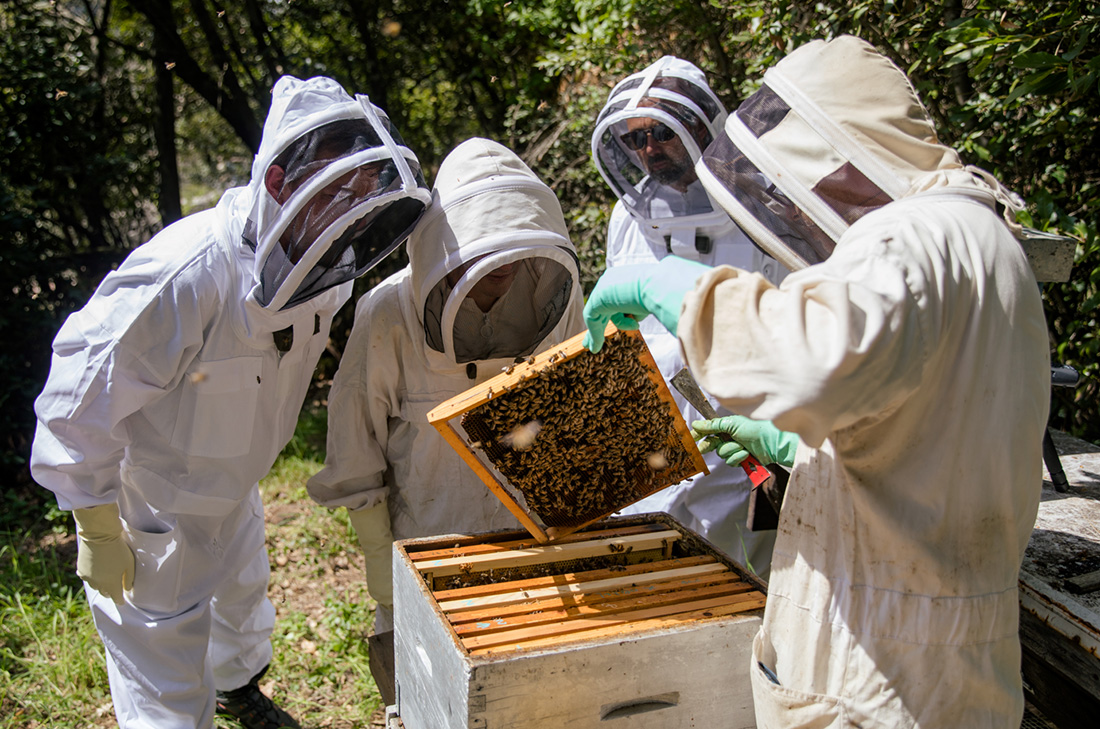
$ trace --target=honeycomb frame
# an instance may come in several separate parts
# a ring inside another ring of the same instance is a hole
[[[507,368],[504,372],[435,407],[427,419],[540,544],[571,534],[677,482],[709,471],[641,334],[608,326],[603,350],[595,355],[583,346],[584,333]],[[514,435],[532,427],[530,444],[516,446]]]

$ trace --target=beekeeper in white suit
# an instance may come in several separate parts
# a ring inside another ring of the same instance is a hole
[[[764,74],[763,87],[728,118],[723,134],[708,147],[696,170],[711,193],[753,239],[795,270],[777,289],[761,276],[730,267],[709,268],[671,256],[656,265],[614,269],[599,281],[586,306],[591,346],[598,349],[607,318],[652,313],[680,338],[687,361],[702,384],[738,415],[708,425],[731,434],[753,455],[794,465],[780,519],[763,625],[754,642],[751,672],[759,727],[951,727],[1018,729],[1023,715],[1016,577],[1037,510],[1042,473],[1041,444],[1049,402],[1048,340],[1038,287],[1014,232],[1019,200],[985,172],[961,165],[955,152],[938,142],[931,120],[902,72],[866,43],[851,36],[805,44]]]
[[[517,361],[584,331],[577,257],[556,195],[512,151],[495,142],[475,137],[455,147],[441,163],[434,186],[432,205],[407,242],[410,264],[372,289],[357,302],[354,327],[337,372],[330,397],[326,466],[307,483],[311,497],[327,507],[347,507],[366,559],[367,588],[378,605],[374,627],[376,634],[392,629],[391,544],[396,539],[521,527],[513,516],[427,420],[427,413],[440,403],[496,375]]]
[[[299,726],[259,691],[256,684],[270,662],[274,610],[266,596],[269,570],[258,484],[290,437],[335,312],[350,297],[352,282],[400,244],[431,199],[414,157],[381,111],[364,96],[352,98],[331,78],[278,80],[249,186],[227,190],[216,207],[174,223],[130,255],[119,269],[106,277],[86,307],[68,318],[56,338],[49,380],[35,405],[39,421],[30,464],[35,480],[55,493],[61,508],[74,511],[78,532],[78,567],[107,656],[108,672],[118,723],[126,729],[211,727],[215,712],[236,716],[245,727]]]
[[[592,156],[597,168],[617,197],[607,232],[606,267],[655,263],[670,254],[712,266],[724,264],[758,272],[776,284],[788,271],[753,243],[708,194],[693,169],[702,152],[721,130],[728,113],[700,69],[690,62],[667,55],[615,85],[597,121],[592,138]],[[670,514],[767,580],[775,530],[751,531],[746,527],[750,484],[742,470],[726,468],[718,456],[710,453],[705,456],[710,471],[655,493],[621,511],[626,514],[662,511]],[[671,379],[684,365],[678,341],[659,322],[649,318],[638,325],[664,378]],[[688,424],[703,417],[674,389],[672,394]]]

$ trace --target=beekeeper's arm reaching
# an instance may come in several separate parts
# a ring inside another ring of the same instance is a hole
[[[312,499],[327,507],[346,507],[365,559],[365,575],[370,595],[381,608],[383,623],[392,613],[391,553],[393,538],[388,507],[389,487],[384,481],[389,443],[388,419],[396,404],[382,401],[384,389],[372,383],[384,371],[401,371],[393,354],[396,349],[372,338],[386,336],[371,327],[371,318],[359,315],[367,307],[373,292],[369,292],[357,302],[356,324],[346,346],[341,366],[335,375],[329,400],[326,466],[310,479],[306,486]]]
[[[699,276],[711,268],[703,264],[674,256],[669,256],[656,263],[622,266],[609,269],[602,275],[585,305],[584,316],[588,330],[583,345],[595,353],[602,349],[606,324],[610,321],[620,329],[637,329],[637,321],[653,314],[675,337],[684,297],[694,286]]]
[[[603,275],[589,298],[584,312],[588,329],[584,345],[596,353],[602,348],[604,327],[609,320],[621,329],[637,328],[636,322],[652,314],[675,336],[685,294],[693,289],[699,276],[710,268],[705,265],[670,255],[658,263],[611,268]],[[731,466],[737,466],[750,455],[765,463],[792,466],[799,439],[796,434],[783,432],[767,421],[757,421],[741,416],[727,416],[720,418],[696,421],[692,424],[693,434],[699,441],[703,453],[714,450]],[[720,439],[717,434],[725,434],[733,440]]]

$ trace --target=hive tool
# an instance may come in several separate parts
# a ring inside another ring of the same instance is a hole
[[[749,502],[747,525],[750,530],[757,531],[777,528],[778,518],[790,473],[779,464],[770,464],[766,467],[750,454],[741,464],[752,485]],[[680,394],[706,419],[714,419],[718,416],[713,406],[696,382],[688,369],[684,368],[671,378],[671,383]],[[733,437],[723,433],[716,436],[725,441],[732,441]]]

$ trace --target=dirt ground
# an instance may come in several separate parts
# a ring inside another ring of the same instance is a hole
[[[360,600],[366,583],[362,563],[352,543],[348,554],[342,554],[331,560],[320,560],[323,574],[318,578],[316,561],[300,547],[288,547],[282,542],[280,526],[303,515],[306,510],[313,508],[312,502],[266,503],[265,516],[268,547],[272,571],[268,594],[276,609],[276,624],[286,614],[296,612],[308,616],[307,623],[315,628],[319,638],[326,638],[322,622],[326,598],[335,597],[344,600]],[[352,681],[313,690],[307,698],[312,702],[329,707],[351,706],[362,701]],[[368,725],[327,716],[318,723],[301,718],[303,729],[385,729],[384,707],[379,707],[371,716]],[[260,686],[267,695],[276,696],[289,688],[269,682]],[[317,649],[315,642],[303,638],[298,647],[303,653],[315,653]]]

